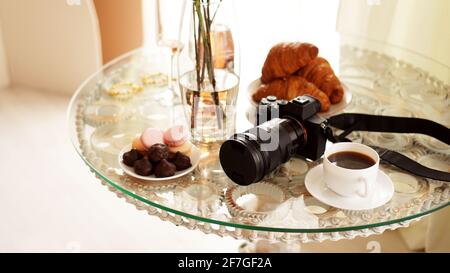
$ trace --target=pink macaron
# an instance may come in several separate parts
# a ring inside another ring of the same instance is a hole
[[[187,128],[186,127],[181,125],[177,125],[170,128],[165,131],[163,136],[164,142],[164,143],[170,147],[177,147],[182,145],[187,141],[189,137],[189,133]]]
[[[163,144],[164,142],[163,133],[161,130],[154,128],[148,128],[146,129],[145,129],[140,138],[143,145],[148,149],[155,144]]]

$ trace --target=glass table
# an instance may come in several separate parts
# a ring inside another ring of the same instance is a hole
[[[84,162],[101,182],[111,191],[136,207],[173,224],[187,228],[253,242],[261,240],[276,243],[292,243],[346,239],[382,233],[386,230],[406,227],[412,222],[449,205],[450,187],[447,183],[420,178],[386,165],[381,169],[389,175],[395,185],[395,194],[390,202],[375,209],[364,211],[341,210],[322,203],[310,195],[305,188],[304,179],[307,172],[320,162],[307,162],[300,158],[294,158],[279,168],[262,182],[246,187],[236,185],[220,171],[204,176],[204,166],[218,163],[215,151],[219,146],[206,148],[211,153],[203,158],[203,163],[192,173],[178,179],[164,182],[144,182],[128,176],[120,169],[118,162],[118,152],[147,127],[165,127],[180,119],[184,119],[183,112],[175,110],[180,98],[175,98],[169,106],[159,100],[158,93],[167,83],[166,77],[160,72],[166,69],[157,54],[140,48],[112,62],[86,80],[73,97],[69,108],[68,117],[71,139],[75,149]],[[353,99],[345,111],[386,115],[424,117],[449,125],[449,85],[421,70],[403,61],[375,51],[344,45],[341,49],[340,77],[352,93]],[[350,136],[354,141],[382,146],[399,151],[427,166],[448,171],[450,166],[450,147],[426,136],[371,133],[354,133]],[[238,130],[251,127],[243,112],[238,114]],[[241,95],[241,103],[248,104]],[[241,94],[247,91],[241,86]]]

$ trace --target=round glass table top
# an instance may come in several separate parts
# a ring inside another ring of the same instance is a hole
[[[305,188],[304,179],[308,171],[320,163],[293,158],[259,183],[246,187],[238,186],[228,179],[220,169],[217,153],[220,144],[198,145],[203,154],[201,162],[195,171],[181,178],[160,182],[139,180],[126,175],[118,165],[118,153],[147,127],[165,128],[185,118],[177,96],[167,100],[167,96],[162,96],[167,85],[167,78],[163,73],[167,65],[158,54],[139,49],[124,56],[107,65],[84,82],[72,99],[68,115],[71,140],[77,152],[92,171],[107,185],[123,195],[136,201],[143,207],[147,206],[184,219],[218,225],[225,228],[238,228],[244,230],[289,233],[331,233],[375,228],[417,219],[449,205],[450,188],[447,183],[420,178],[384,164],[380,168],[393,180],[395,191],[394,196],[387,204],[371,210],[357,211],[338,209],[323,203],[313,197]],[[449,85],[416,67],[393,57],[364,49],[348,46],[341,47],[340,77],[352,94],[353,99],[345,111],[373,114],[429,118],[449,126]],[[375,133],[353,133],[350,137],[356,142],[374,144],[399,151],[426,166],[450,172],[450,146],[423,135]],[[238,131],[251,127],[244,111],[237,113]],[[248,106],[244,92],[250,82],[241,82],[240,105]]]

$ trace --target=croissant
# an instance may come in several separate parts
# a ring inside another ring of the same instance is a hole
[[[324,112],[329,110],[331,104],[329,99],[327,95],[319,89],[313,84],[309,82],[305,79],[299,76],[291,76],[285,79],[278,79],[271,82],[269,84],[263,85],[253,94],[253,100],[259,102],[263,98],[271,95],[275,96],[279,99],[291,100],[299,96],[306,95],[310,95],[320,101],[321,105],[321,111]]]
[[[307,65],[299,70],[296,74],[313,83],[321,90],[330,98],[331,103],[335,104],[340,102],[343,98],[344,92],[342,85],[338,78],[335,74],[328,61],[321,57],[317,57]]]
[[[314,45],[307,43],[298,43],[280,43],[272,47],[268,54],[263,67],[261,79],[262,83],[268,83],[275,79],[283,78],[291,75],[306,65],[318,56],[319,49]]]

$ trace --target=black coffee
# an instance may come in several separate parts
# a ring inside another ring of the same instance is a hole
[[[343,168],[350,169],[365,169],[370,167],[376,164],[375,160],[368,156],[364,154],[356,152],[348,151],[344,151],[342,152],[338,152],[328,156],[328,160],[338,166]]]

